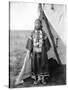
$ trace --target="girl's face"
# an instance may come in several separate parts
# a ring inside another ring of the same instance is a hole
[[[35,21],[35,25],[36,29],[39,29],[41,25],[40,21]]]

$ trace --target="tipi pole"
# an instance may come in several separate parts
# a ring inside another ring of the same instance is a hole
[[[48,20],[42,8],[42,4],[39,4],[39,8],[40,14],[39,18],[42,20],[42,18],[45,22],[50,36],[51,40],[53,44],[54,50],[58,63],[59,64],[61,64],[61,59],[60,61],[59,55],[57,51],[57,50],[54,39],[53,35],[50,28]]]

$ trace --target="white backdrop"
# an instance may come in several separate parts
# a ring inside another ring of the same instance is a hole
[[[34,28],[34,22],[36,18],[37,20],[38,16],[38,4],[36,3],[27,3],[23,2],[25,3],[19,2],[20,3],[16,2],[17,3],[13,2],[11,3],[10,4],[10,8],[11,6],[10,11],[10,30],[33,30]]]

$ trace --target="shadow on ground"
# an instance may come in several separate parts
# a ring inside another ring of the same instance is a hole
[[[57,64],[56,60],[52,58],[48,60],[49,66],[50,77],[49,80],[48,80],[46,85],[42,85],[40,82],[38,85],[33,85],[34,80],[30,77],[24,80],[24,83],[19,85],[15,86],[14,82],[15,83],[16,76],[13,80],[13,84],[11,85],[10,83],[10,88],[17,88],[28,87],[32,87],[43,86],[47,86],[60,85],[65,85],[66,83],[66,65],[61,65]]]

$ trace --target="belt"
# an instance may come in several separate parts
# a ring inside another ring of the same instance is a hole
[[[33,51],[38,53],[42,52],[42,49],[40,48],[33,48]]]

